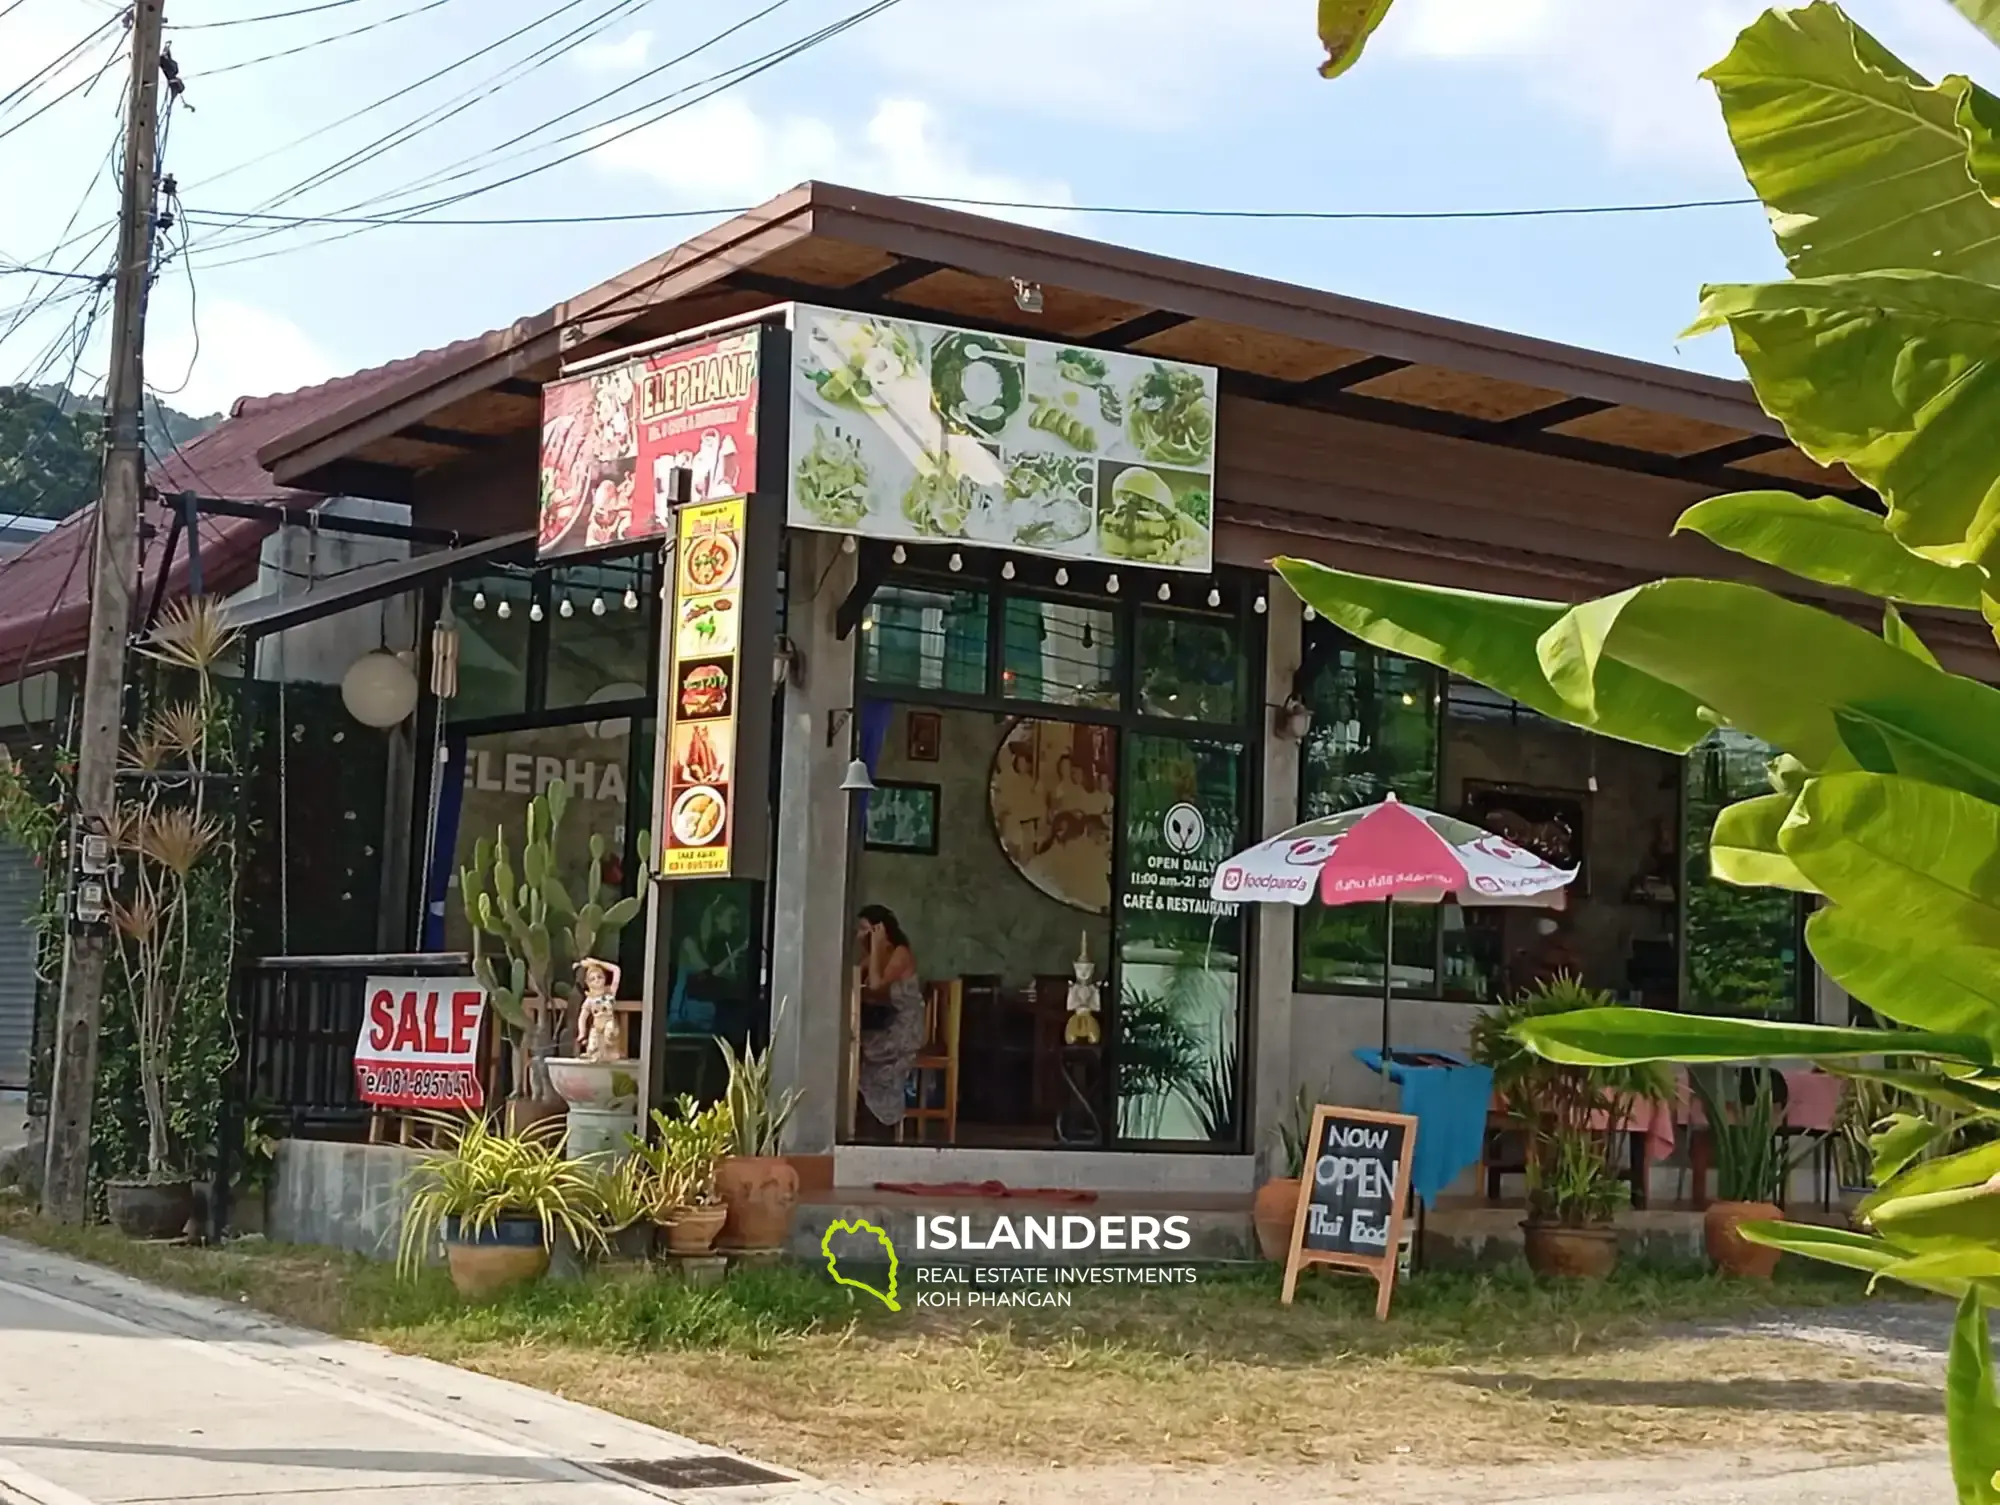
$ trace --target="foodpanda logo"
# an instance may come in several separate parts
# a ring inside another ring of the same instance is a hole
[[[1241,869],[1235,868],[1225,869],[1222,878],[1222,891],[1231,893],[1239,891],[1243,885],[1245,875]]]

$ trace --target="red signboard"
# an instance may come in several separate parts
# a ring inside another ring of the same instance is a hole
[[[684,347],[643,355],[597,371],[548,384],[544,389],[540,471],[539,555],[545,558],[672,534],[670,475],[679,468],[691,472],[691,500],[697,503],[743,497],[754,487],[756,466],[759,333],[755,328]]]
[[[476,1109],[485,1105],[478,1058],[480,1036],[486,1010],[486,994],[476,978],[369,977],[366,1001],[354,1057],[359,1094],[364,1101],[381,1106],[434,1109]]]

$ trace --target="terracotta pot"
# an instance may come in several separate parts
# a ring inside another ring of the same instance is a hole
[[[1523,1223],[1525,1256],[1531,1271],[1538,1276],[1595,1280],[1607,1279],[1618,1262],[1618,1235],[1614,1228],[1575,1227],[1529,1221]]]
[[[110,1181],[106,1183],[107,1209],[110,1221],[122,1233],[134,1239],[163,1240],[182,1238],[196,1209],[193,1187],[189,1180],[173,1181]]]
[[[1705,1210],[1703,1228],[1705,1250],[1719,1273],[1734,1277],[1764,1280],[1771,1279],[1781,1255],[1778,1249],[1749,1242],[1738,1232],[1738,1225],[1746,1221],[1767,1221],[1783,1218],[1782,1209],[1771,1202],[1714,1202]]]
[[[1263,1258],[1269,1261],[1284,1262],[1288,1256],[1295,1222],[1298,1197],[1301,1181],[1297,1176],[1267,1180],[1256,1192],[1253,1204],[1253,1218],[1258,1248]]]
[[[539,1221],[533,1218],[503,1218],[491,1227],[467,1235],[455,1218],[447,1221],[445,1240],[448,1268],[455,1288],[462,1298],[479,1300],[509,1288],[538,1281],[548,1270],[550,1261]]]
[[[677,1208],[659,1225],[665,1232],[667,1249],[670,1254],[683,1256],[702,1255],[710,1252],[729,1215],[729,1209],[721,1204]]]
[[[727,1207],[727,1215],[718,1243],[725,1248],[750,1251],[777,1249],[785,1245],[798,1199],[799,1181],[797,1170],[782,1157],[727,1157],[719,1163],[715,1189]]]

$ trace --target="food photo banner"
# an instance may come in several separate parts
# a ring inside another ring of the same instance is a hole
[[[743,791],[738,762],[743,663],[745,500],[739,499],[690,504],[679,510],[670,632],[671,666],[666,680],[668,745],[662,807],[659,877],[666,880],[730,875],[737,802]],[[766,679],[758,690],[768,702],[770,685]]]
[[[791,356],[787,515],[791,526],[877,538],[1006,548],[1059,557],[1201,572],[1212,570],[1217,374],[1213,368],[997,335],[928,323],[795,305]]]
[[[761,331],[753,328],[676,349],[647,353],[592,372],[549,383],[543,388],[538,556],[544,559],[673,535],[671,474],[676,468],[690,471],[690,500],[699,503],[742,497],[756,486]]]

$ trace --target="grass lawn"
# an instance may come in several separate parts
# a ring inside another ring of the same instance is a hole
[[[837,1478],[897,1463],[1375,1463],[1414,1451],[1429,1463],[1493,1463],[1681,1449],[1806,1449],[1827,1457],[1885,1452],[1941,1436],[1937,1390],[1815,1344],[1764,1337],[1692,1337],[1685,1324],[1863,1301],[1859,1282],[1790,1261],[1771,1286],[1729,1284],[1691,1271],[1629,1270],[1601,1288],[1550,1288],[1519,1275],[1421,1275],[1399,1288],[1391,1322],[1374,1321],[1372,1283],[1330,1276],[1306,1280],[1293,1309],[1280,1307],[1274,1271],[1205,1272],[1196,1287],[1084,1288],[1070,1310],[888,1310],[805,1267],[741,1272],[718,1290],[697,1290],[640,1271],[539,1286],[481,1307],[461,1305],[440,1272],[400,1285],[387,1267],[330,1252],[245,1241],[220,1250],[130,1243],[107,1228],[62,1229],[0,1198],[0,1232],[167,1286],[251,1305],[298,1324],[532,1384],[663,1427]]]

